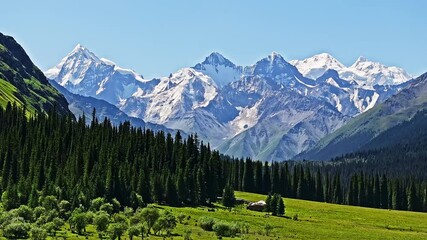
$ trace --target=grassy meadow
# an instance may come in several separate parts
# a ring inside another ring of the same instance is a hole
[[[173,236],[165,238],[151,235],[143,239],[183,239],[184,232],[191,231],[191,239],[217,239],[214,232],[204,231],[198,224],[198,219],[203,216],[208,216],[220,220],[230,222],[243,222],[249,224],[249,233],[242,234],[232,239],[360,239],[427,239],[427,213],[374,209],[315,202],[285,198],[286,212],[285,217],[269,216],[262,212],[257,212],[246,210],[245,206],[240,205],[231,211],[226,210],[220,205],[216,205],[214,212],[208,211],[208,207],[174,207],[154,205],[163,210],[171,210],[175,216],[182,213],[186,215],[185,220],[178,224],[173,231]],[[56,239],[97,239],[98,235],[94,226],[90,225],[86,228],[87,236],[79,236],[68,231],[70,225],[66,224],[62,231],[58,232]],[[264,200],[267,196],[242,192],[236,192],[236,197],[250,201]],[[267,236],[265,227],[268,223],[272,228]],[[298,214],[298,220],[292,219]],[[129,239],[126,234],[122,239]],[[141,239],[140,235],[137,239]]]

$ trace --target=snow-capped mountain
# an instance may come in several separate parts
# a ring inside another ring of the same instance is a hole
[[[202,73],[211,77],[219,87],[223,87],[229,83],[239,80],[242,74],[243,67],[237,66],[229,60],[224,57],[219,53],[215,52],[211,54],[201,63],[196,64],[193,68],[198,71]]]
[[[348,67],[339,62],[339,61],[330,55],[325,53],[323,53],[301,60],[292,60],[291,63],[296,66],[301,73],[306,77],[316,79],[324,74],[327,70],[332,69],[337,71],[342,79],[349,81],[353,81],[362,86],[372,87],[376,85],[399,85],[413,78],[403,69],[393,66],[389,67],[377,62],[370,61],[363,57],[359,57],[354,64]]]
[[[321,138],[337,129],[349,119],[373,107],[409,84],[406,80],[408,75],[400,75],[391,67],[375,64],[370,68],[368,62],[361,59],[351,67],[346,67],[328,54],[319,54],[307,60],[288,62],[279,54],[274,52],[250,66],[243,67],[235,64],[220,54],[215,52],[206,57],[204,61],[190,68],[183,68],[169,76],[146,80],[131,70],[120,68],[110,61],[99,58],[82,46],[78,46],[55,67],[45,72],[48,76],[72,92],[103,99],[116,106],[129,116],[142,119],[148,123],[160,124],[173,129],[179,129],[189,133],[197,133],[200,138],[225,153],[239,157],[248,156],[264,160],[282,160],[291,158],[297,154],[314,146]],[[391,78],[383,82],[383,76]],[[386,83],[377,86],[373,83]],[[389,86],[389,82],[396,83]]]
[[[57,82],[68,90],[73,93],[105,100],[115,105],[132,96],[139,88],[143,89],[153,85],[150,81],[146,81],[139,75],[132,70],[119,67],[113,62],[103,58],[99,58],[82,45],[78,44],[67,56],[63,58],[59,64],[45,72],[46,77]]]
[[[303,60],[293,60],[289,62],[296,67],[306,78],[316,79],[320,77],[328,70],[334,70],[339,71],[345,68],[343,64],[336,59],[330,55],[326,53],[321,53],[305,59]]]
[[[354,80],[358,82],[369,86],[382,85],[397,85],[406,82],[412,78],[404,69],[397,67],[393,66],[389,67],[384,65],[377,62],[373,62],[363,57],[359,57],[353,65],[348,68],[350,70],[343,70],[340,74],[342,78],[349,80]]]

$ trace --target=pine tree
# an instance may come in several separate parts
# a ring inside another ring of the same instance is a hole
[[[381,178],[381,185],[380,189],[381,193],[381,208],[386,209],[388,208],[388,198],[389,194],[388,189],[387,183],[388,184],[385,174],[383,174]]]
[[[282,198],[280,196],[278,203],[277,208],[276,212],[277,210],[277,215],[280,216],[284,216],[285,214],[285,206]]]
[[[170,205],[175,206],[179,205],[179,199],[178,194],[175,183],[170,175],[168,175],[166,180],[165,195],[165,199],[166,203]]]
[[[254,192],[254,171],[253,169],[252,162],[248,157],[244,165],[243,182],[242,186],[243,190],[243,191],[250,192]]]
[[[231,185],[229,184],[227,184],[224,189],[223,191],[222,202],[224,206],[230,210],[235,206],[236,199],[235,198],[234,191]]]
[[[270,168],[267,161],[266,161],[264,165],[263,176],[263,188],[262,193],[266,194],[270,192],[271,190],[271,183]]]
[[[417,203],[418,199],[417,198],[415,186],[413,182],[411,182],[409,188],[408,187],[407,202],[407,209],[410,211],[416,211],[418,206],[417,207]]]
[[[266,201],[266,204],[264,208],[264,211],[267,212],[271,212],[272,210],[272,195],[269,193],[267,197],[265,203]]]

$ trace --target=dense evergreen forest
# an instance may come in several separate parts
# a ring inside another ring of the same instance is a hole
[[[0,160],[2,203],[6,210],[16,208],[23,204],[33,207],[37,206],[40,197],[53,195],[59,200],[68,200],[73,207],[89,207],[91,200],[102,197],[110,201],[119,201],[122,207],[127,206],[135,209],[147,203],[156,202],[174,206],[183,205],[207,205],[217,200],[226,186],[238,190],[257,193],[277,193],[286,197],[381,208],[421,211],[427,211],[427,173],[420,171],[414,176],[407,170],[400,173],[387,160],[383,166],[376,156],[387,159],[402,157],[401,151],[405,151],[405,145],[398,152],[389,150],[379,155],[372,152],[350,156],[360,161],[352,160],[348,156],[325,163],[301,162],[270,163],[229,157],[211,149],[209,145],[198,140],[197,135],[190,135],[184,139],[179,132],[175,136],[146,129],[135,128],[126,122],[114,127],[108,119],[99,120],[94,118],[90,125],[86,125],[84,116],[76,120],[68,116],[61,116],[53,109],[47,116],[41,115],[27,119],[24,109],[8,104],[5,110],[0,108]],[[420,156],[407,160],[425,165],[425,155]],[[411,163],[411,168],[418,166]]]

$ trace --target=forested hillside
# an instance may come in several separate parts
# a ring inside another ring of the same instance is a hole
[[[375,172],[362,168],[358,169],[350,165],[331,163],[314,165],[309,162],[296,163],[270,164],[248,159],[235,159],[221,155],[216,151],[212,151],[209,146],[198,141],[197,136],[189,136],[184,140],[178,132],[174,138],[169,134],[133,127],[126,122],[117,127],[112,126],[108,119],[99,122],[95,117],[89,126],[85,124],[85,119],[81,118],[76,121],[68,117],[63,117],[52,111],[48,117],[42,115],[27,119],[23,111],[16,106],[8,104],[6,109],[0,111],[0,157],[2,201],[5,209],[15,208],[24,203],[33,207],[37,205],[40,196],[52,195],[59,199],[69,200],[72,206],[88,206],[91,200],[98,197],[104,197],[109,201],[116,199],[124,206],[131,206],[136,208],[144,203],[156,202],[171,205],[201,205],[216,201],[227,184],[237,190],[259,193],[277,193],[287,197],[354,205],[422,211],[426,210],[426,189],[425,172],[415,179],[409,172],[389,175],[389,169],[387,165]]]

